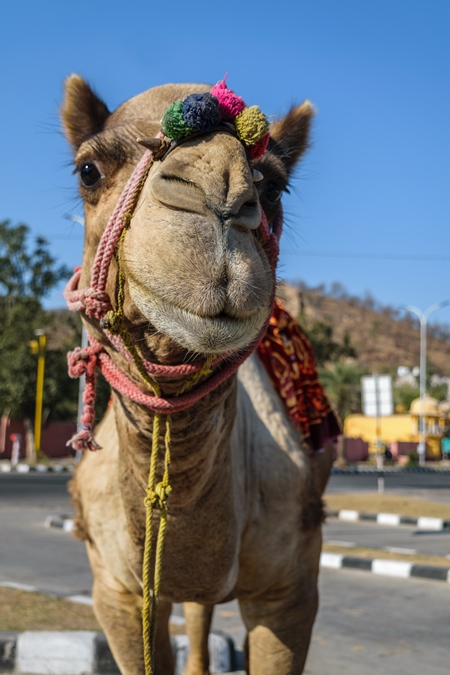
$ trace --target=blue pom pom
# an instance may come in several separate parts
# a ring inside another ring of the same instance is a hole
[[[183,118],[186,124],[191,130],[207,132],[219,124],[221,120],[221,113],[218,99],[209,93],[195,94],[190,95],[184,100],[182,108]]]

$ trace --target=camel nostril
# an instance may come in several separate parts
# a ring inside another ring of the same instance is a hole
[[[244,230],[256,230],[259,226],[261,219],[261,215],[259,202],[255,201],[249,201],[244,203],[236,214],[230,216],[228,220],[231,226]]]

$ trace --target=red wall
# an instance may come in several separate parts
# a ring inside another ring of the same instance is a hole
[[[368,443],[359,438],[350,438],[344,437],[344,456],[347,461],[352,462],[359,462],[367,460],[369,455],[368,448]]]
[[[41,450],[49,457],[66,457],[73,453],[70,448],[66,447],[66,443],[76,431],[76,424],[69,422],[51,422],[42,429],[41,440]],[[0,454],[0,459],[11,459],[12,442],[9,436],[14,433],[20,433],[22,436],[20,458],[24,459],[26,455],[25,448],[25,428],[22,420],[9,420],[9,424],[7,428],[6,436],[5,451]]]

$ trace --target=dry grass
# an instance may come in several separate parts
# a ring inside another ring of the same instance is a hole
[[[71,602],[62,598],[47,596],[42,594],[22,591],[4,587],[0,587],[0,630],[20,631],[29,630],[101,630],[99,625],[90,606]]]
[[[436,566],[450,568],[450,559],[443,556],[419,554],[403,554],[390,552],[383,549],[360,547],[345,547],[332,544],[323,543],[323,551],[338,553],[343,555],[369,559],[377,558],[379,559],[403,561],[415,564],[419,564]]]
[[[326,509],[337,510],[346,509],[374,513],[391,513],[416,517],[422,516],[435,517],[446,519],[450,519],[450,504],[428,501],[418,498],[387,494],[369,493],[340,493],[336,494],[325,494]]]
[[[101,628],[96,619],[91,606],[72,602],[65,599],[32,592],[23,591],[0,586],[0,631],[48,630],[53,631],[76,630],[85,630],[100,631]],[[172,635],[185,633],[185,626],[177,624],[170,624],[170,631]]]

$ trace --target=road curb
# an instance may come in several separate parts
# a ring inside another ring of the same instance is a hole
[[[381,525],[397,526],[404,525],[417,526],[419,529],[440,531],[445,530],[450,530],[450,520],[423,516],[419,517],[403,516],[397,514],[360,512],[352,510],[333,510],[327,509],[326,514],[327,518],[336,518],[340,520],[353,522],[358,521],[371,521]],[[62,514],[48,516],[45,521],[46,527],[53,527],[72,532],[74,528],[74,520],[71,515]]]
[[[445,530],[450,530],[450,520],[423,516],[419,517],[403,516],[403,515],[388,513],[376,513],[362,512],[347,509],[335,510],[326,509],[326,516],[349,522],[362,521],[370,521],[375,522],[380,525],[397,526],[404,525],[417,526],[419,529],[440,531]]]
[[[450,567],[442,567],[427,565],[416,564],[405,561],[400,561],[375,558],[364,558],[329,552],[322,552],[320,559],[320,568],[341,569],[343,568],[361,570],[384,576],[390,576],[400,578],[419,578],[438,581],[444,581],[450,584]]]
[[[10,672],[15,668],[16,652],[16,647],[17,633],[6,631],[0,631],[0,672]]]
[[[115,662],[103,633],[92,631],[40,631],[6,632],[0,631],[0,670],[1,674],[14,672],[40,675],[44,673],[63,675],[85,675],[89,673],[100,675],[121,675]],[[236,654],[233,639],[228,635],[218,631],[212,631],[209,637],[209,645],[212,673],[236,673]],[[181,675],[185,667],[189,648],[187,635],[176,635],[171,638],[175,657],[177,675]]]
[[[64,465],[56,463],[51,465],[43,464],[32,465],[22,462],[14,466],[12,466],[10,462],[2,461],[0,464],[0,474],[4,473],[11,474],[17,474],[40,473],[38,474],[47,473],[57,473],[55,474],[67,473],[72,474],[75,468],[74,465],[70,464]]]

